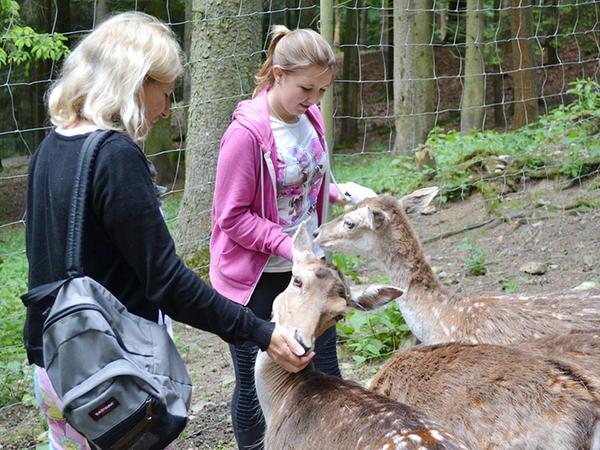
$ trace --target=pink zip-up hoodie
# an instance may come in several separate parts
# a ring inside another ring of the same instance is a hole
[[[271,255],[292,259],[292,240],[279,225],[275,176],[275,168],[277,164],[277,152],[271,128],[267,99],[267,90],[263,90],[253,99],[240,102],[234,112],[232,122],[222,137],[217,167],[212,212],[212,232],[210,244],[210,279],[213,287],[221,294],[237,303],[246,305]],[[337,187],[329,186],[329,166],[325,171],[326,175],[317,200],[317,208],[319,224],[327,214],[328,202],[325,198],[326,192],[332,202],[338,197]],[[323,119],[318,106],[313,105],[306,112],[320,139],[326,150]]]

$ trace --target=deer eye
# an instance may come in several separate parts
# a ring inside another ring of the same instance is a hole
[[[297,276],[293,278],[293,284],[294,286],[299,288],[302,287],[302,280],[298,277]]]
[[[341,322],[339,321],[343,320],[344,316],[341,314],[334,316],[334,320],[337,322]]]
[[[348,229],[350,229],[354,228],[355,224],[351,221],[349,219],[345,219],[343,223],[344,227]]]

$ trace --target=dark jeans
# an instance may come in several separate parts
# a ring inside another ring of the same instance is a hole
[[[265,423],[256,394],[254,376],[254,368],[258,347],[251,345],[236,346],[230,345],[236,380],[231,406],[233,429],[240,450],[262,450],[263,446],[262,440],[265,428]],[[284,290],[290,282],[291,272],[283,273],[263,273],[253,293],[247,306],[254,311],[257,316],[267,320],[271,319],[272,304],[276,296]],[[328,329],[315,343],[315,355],[313,362],[316,368],[327,374],[341,377],[336,352],[336,333],[335,326]]]

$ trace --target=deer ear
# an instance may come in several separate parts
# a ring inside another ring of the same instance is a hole
[[[378,309],[386,305],[393,300],[401,296],[404,292],[403,290],[397,287],[389,285],[372,284],[370,285],[363,285],[353,286],[350,288],[351,302],[353,307],[360,310],[370,311]]]
[[[388,220],[389,222],[389,217],[388,213],[381,209],[369,206],[367,208],[367,224],[371,229],[376,230],[383,226]]]
[[[293,248],[294,254],[299,253],[305,253],[307,252],[313,254],[312,240],[308,231],[307,225],[307,221],[303,221],[299,226],[295,233],[293,237]]]
[[[420,213],[424,208],[430,204],[433,199],[439,192],[439,187],[434,186],[417,190],[412,193],[402,197],[399,201],[404,211],[408,214]]]

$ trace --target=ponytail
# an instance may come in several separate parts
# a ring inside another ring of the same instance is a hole
[[[267,51],[267,56],[255,77],[256,87],[253,93],[253,97],[263,90],[272,87],[275,81],[272,66],[277,65],[287,72],[291,72],[312,65],[318,65],[335,72],[336,62],[334,53],[328,42],[316,32],[310,29],[302,29],[290,30],[282,25],[274,25],[270,31],[271,41]]]
[[[261,91],[266,88],[270,88],[275,82],[273,71],[273,57],[275,50],[275,48],[282,38],[289,34],[291,32],[285,25],[274,25],[270,31],[271,41],[267,51],[267,56],[255,77],[256,86],[253,93],[253,98]]]

